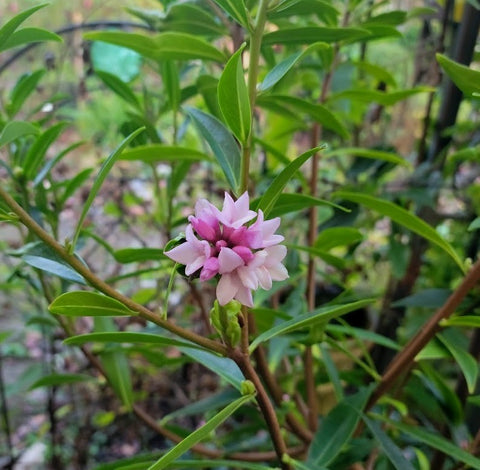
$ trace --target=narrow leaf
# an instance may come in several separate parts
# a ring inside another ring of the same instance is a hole
[[[235,193],[238,187],[240,174],[240,163],[241,161],[240,150],[232,135],[218,119],[211,115],[197,109],[188,107],[186,109],[196,126],[211,148],[218,162],[224,173],[228,183]]]
[[[308,151],[302,154],[281,171],[281,172],[274,180],[265,192],[258,204],[257,209],[261,209],[264,213],[266,217],[273,208],[282,191],[295,173],[306,161],[316,153],[324,149],[324,146],[319,146]]]
[[[54,387],[63,385],[67,385],[92,380],[94,379],[92,377],[84,374],[50,374],[40,379],[35,382],[30,386],[30,390],[42,387]]]
[[[383,416],[375,415],[376,418],[385,422],[402,432],[435,449],[436,449],[449,456],[457,462],[462,462],[475,469],[480,469],[480,459],[473,456],[473,455],[452,443],[451,441],[439,435],[420,427],[409,425],[389,419]]]
[[[329,49],[331,46],[324,42],[315,42],[303,50],[291,55],[273,67],[267,74],[258,87],[258,91],[262,92],[266,91],[275,85],[302,59],[306,56],[319,50]]]
[[[102,184],[116,160],[117,160],[124,149],[128,146],[130,142],[142,132],[143,132],[144,128],[139,128],[128,136],[123,141],[108,157],[103,164],[91,189],[88,197],[83,206],[83,209],[78,222],[71,244],[71,250],[74,251],[84,220]]]
[[[86,284],[86,283],[82,276],[75,271],[68,265],[64,263],[62,259],[54,259],[48,258],[34,254],[25,254],[22,258],[27,264],[37,269],[42,270],[66,280],[80,284]]]
[[[323,230],[318,236],[314,243],[315,248],[327,251],[339,246],[347,246],[362,241],[364,237],[360,231],[352,227],[332,227]]]
[[[245,379],[241,371],[235,362],[229,358],[221,357],[207,351],[191,348],[181,347],[180,350],[185,354],[214,372],[225,380],[239,390],[241,389],[241,384]]]
[[[338,192],[333,195],[342,199],[346,199],[365,206],[370,209],[390,218],[395,222],[405,227],[423,237],[443,249],[455,261],[462,271],[464,270],[463,264],[457,253],[449,243],[439,235],[437,231],[417,216],[402,208],[388,201],[380,199],[367,195],[357,193],[343,192]]]
[[[249,27],[249,16],[244,0],[213,0],[236,21],[241,25],[247,28]]]
[[[122,249],[116,250],[112,253],[116,261],[124,264],[136,262],[149,261],[157,260],[166,259],[166,257],[163,253],[163,249],[151,248],[126,248]]]
[[[28,179],[33,179],[36,175],[38,168],[44,159],[48,149],[69,123],[64,122],[60,122],[47,129],[43,134],[39,135],[34,143],[33,143],[25,157],[23,164],[24,171]]]
[[[345,138],[349,138],[349,132],[341,121],[326,107],[320,104],[315,104],[310,102],[293,96],[281,95],[271,95],[269,96],[261,96],[258,100],[258,105],[263,107],[268,108],[273,104],[273,106],[279,106],[291,111],[295,114],[300,113],[305,113],[325,128],[330,130]]]
[[[23,45],[28,44],[47,41],[51,41],[62,42],[62,38],[56,34],[50,31],[40,28],[24,28],[14,32],[4,43],[0,43],[0,52],[16,47]]]
[[[350,210],[344,207],[326,200],[310,196],[305,194],[293,193],[281,193],[274,206],[269,213],[271,218],[283,215],[292,212],[304,210],[316,206],[327,206],[335,208],[345,212],[350,212]]]
[[[226,123],[240,142],[245,143],[250,133],[251,123],[251,111],[248,92],[244,77],[242,61],[242,53],[245,45],[242,45],[232,56],[227,63],[219,80],[218,85],[218,100],[220,108]]]
[[[49,311],[54,314],[58,314],[70,316],[127,316],[136,315],[137,313],[129,309],[120,302],[110,297],[90,291],[76,291],[65,293],[56,298],[49,306]]]
[[[224,54],[214,46],[202,39],[190,34],[177,32],[165,32],[152,37],[140,34],[112,31],[87,32],[84,37],[89,40],[106,42],[134,50],[143,56],[157,61],[162,60],[192,60],[196,59],[211,60],[219,62],[223,62],[225,58]]]
[[[163,161],[177,162],[182,161],[190,161],[190,162],[203,160],[207,161],[211,161],[211,157],[197,150],[185,147],[164,145],[165,144],[150,144],[133,147],[124,151],[119,158],[119,160],[126,160],[133,161],[138,160],[147,163],[157,163]]]
[[[30,123],[25,121],[9,121],[5,126],[2,131],[0,135],[0,147],[14,141],[19,138],[23,137],[27,135],[37,135],[39,132],[39,128]]]
[[[334,407],[324,419],[319,429],[315,434],[309,449],[308,461],[317,466],[326,465],[334,459],[342,450],[353,434],[360,420],[361,413],[366,404],[371,391],[369,388],[364,388],[355,394],[346,397]]]
[[[47,3],[44,3],[31,8],[19,13],[11,19],[0,28],[0,45],[3,45],[11,36],[18,27],[30,16],[38,10],[48,5]]]
[[[364,415],[363,418],[364,422],[372,433],[375,439],[379,444],[386,456],[397,470],[414,470],[415,467],[404,457],[401,450],[387,435],[376,422]]]
[[[40,69],[33,72],[23,75],[17,82],[10,95],[10,101],[7,106],[7,111],[11,119],[21,108],[26,99],[29,97],[36,88],[40,80],[45,74],[45,69]]]
[[[168,346],[196,348],[196,346],[188,342],[174,339],[157,334],[146,333],[126,332],[123,331],[119,332],[100,332],[84,334],[70,337],[64,340],[64,343],[68,345],[82,345],[90,342],[99,343],[121,343],[144,344],[153,344],[163,346]]]
[[[462,316],[454,316],[444,320],[440,323],[442,327],[452,326],[457,327],[461,327],[480,328],[480,316],[468,315]]]
[[[329,157],[339,155],[351,155],[355,157],[360,157],[379,160],[385,161],[404,166],[409,167],[407,168],[412,169],[412,165],[409,161],[398,155],[392,152],[381,151],[379,150],[352,147],[350,148],[341,148],[332,150],[325,152],[324,156]]]
[[[175,460],[186,452],[197,443],[204,439],[214,430],[218,427],[239,408],[253,399],[253,395],[247,395],[241,397],[230,404],[208,421],[204,425],[193,432],[159,459],[159,460],[149,467],[148,470],[161,470],[167,467],[167,465]]]
[[[436,56],[438,62],[458,88],[468,97],[480,97],[480,71],[474,70],[466,66],[453,61],[444,55],[437,53]]]
[[[262,45],[285,44],[309,44],[320,41],[330,43],[346,40],[353,41],[366,38],[372,34],[369,31],[364,29],[345,27],[340,28],[332,27],[323,27],[309,26],[311,27],[291,28],[282,28],[276,31],[266,34],[263,39]]]
[[[305,252],[313,257],[317,257],[321,259],[326,263],[340,270],[345,269],[346,265],[345,259],[335,256],[331,254],[324,250],[314,247],[310,247],[306,246],[298,245],[287,244],[287,247],[293,249]]]
[[[330,320],[350,312],[364,307],[374,301],[376,299],[367,299],[342,305],[337,305],[316,309],[315,311],[306,313],[279,324],[259,335],[251,344],[249,348],[250,354],[254,351],[258,345],[280,335],[284,335],[293,331],[313,326],[319,323],[326,323]]]
[[[452,341],[445,335],[437,334],[437,337],[449,351],[459,366],[464,376],[470,394],[474,394],[479,371],[477,362],[473,356]]]
[[[96,70],[96,74],[101,80],[105,85],[126,102],[134,106],[137,110],[141,110],[140,102],[137,97],[133,92],[131,88],[122,80],[115,75],[101,70]]]

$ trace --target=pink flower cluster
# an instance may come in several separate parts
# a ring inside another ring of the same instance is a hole
[[[219,275],[216,293],[219,304],[224,305],[234,299],[247,306],[253,306],[252,291],[260,287],[266,290],[271,288],[273,279],[279,281],[288,278],[288,272],[282,263],[287,251],[285,245],[278,245],[285,237],[274,234],[280,223],[279,217],[264,221],[264,214],[260,209],[257,213],[249,209],[249,198],[246,192],[235,201],[226,192],[223,207],[221,211],[205,199],[200,199],[195,205],[195,215],[188,218],[190,223],[186,228],[186,241],[164,254],[179,263],[186,265],[185,274],[190,275],[200,270],[200,280],[205,281]],[[256,217],[254,223],[246,225]]]

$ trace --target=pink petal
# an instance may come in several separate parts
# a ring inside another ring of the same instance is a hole
[[[178,263],[186,265],[193,262],[198,256],[198,252],[193,245],[189,241],[175,247],[171,250],[165,252],[165,255]]]
[[[264,290],[268,290],[271,289],[272,285],[272,278],[268,270],[263,266],[256,270],[258,281],[260,285]]]
[[[238,276],[227,274],[221,275],[221,277],[217,285],[216,291],[216,295],[220,305],[224,305],[231,301],[237,293],[239,288]]]
[[[289,277],[288,272],[284,265],[280,263],[276,265],[268,268],[268,270],[272,280],[279,281],[285,280]]]
[[[278,245],[270,247],[265,249],[267,256],[265,263],[267,267],[274,265],[282,261],[285,257],[287,253],[287,248],[283,245]]]
[[[253,301],[252,294],[251,290],[243,286],[240,286],[235,296],[235,299],[239,301],[242,304],[248,307],[253,307]]]
[[[222,274],[229,273],[233,271],[240,266],[244,265],[243,259],[236,253],[232,249],[225,247],[220,250],[218,257],[219,263],[219,273]]]
[[[237,269],[237,273],[243,285],[244,286],[250,289],[258,289],[258,279],[256,275],[255,270],[248,267],[249,266],[245,266]]]
[[[214,257],[210,257],[204,263],[202,271],[200,275],[200,279],[201,281],[205,281],[210,279],[215,276],[218,272],[219,266],[218,258]]]
[[[185,269],[185,273],[186,275],[190,275],[194,273],[203,266],[203,265],[205,261],[205,256],[199,256],[192,262],[187,264]]]

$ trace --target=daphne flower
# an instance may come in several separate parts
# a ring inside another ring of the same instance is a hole
[[[221,211],[203,198],[195,204],[195,215],[188,218],[189,224],[186,229],[186,241],[164,254],[177,262],[186,265],[186,275],[199,272],[200,281],[205,281],[219,276],[216,292],[219,303],[223,306],[234,299],[248,306],[253,306],[252,291],[260,287],[267,290],[272,287],[272,281],[288,279],[288,273],[282,262],[286,254],[286,247],[279,244],[285,237],[275,234],[281,219],[264,220],[264,214],[260,209],[258,213],[249,209],[249,200],[247,192],[235,201],[226,192],[223,206]],[[257,220],[248,225],[256,216]],[[199,238],[195,237],[194,230]]]

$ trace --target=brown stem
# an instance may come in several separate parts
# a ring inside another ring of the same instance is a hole
[[[447,300],[444,306],[437,311],[404,348],[391,362],[373,393],[367,406],[369,410],[378,400],[383,395],[391,388],[401,373],[412,364],[417,355],[435,335],[441,328],[440,321],[451,316],[467,294],[477,283],[480,279],[480,259],[476,262],[460,284]]]
[[[0,196],[28,229],[49,246],[93,287],[99,291],[119,301],[142,318],[152,322],[165,329],[181,337],[222,355],[227,355],[227,348],[223,345],[217,342],[203,337],[176,325],[164,319],[159,315],[118,292],[109,285],[99,278],[75,256],[70,254],[66,249],[37,224],[23,208],[0,186]]]
[[[274,408],[258,375],[251,362],[249,356],[239,349],[231,350],[230,357],[235,361],[246,378],[251,381],[254,385],[257,393],[256,398],[258,404],[262,412],[271,436],[275,451],[282,469],[287,470],[291,470],[290,465],[282,461],[283,455],[288,454],[288,452]]]

